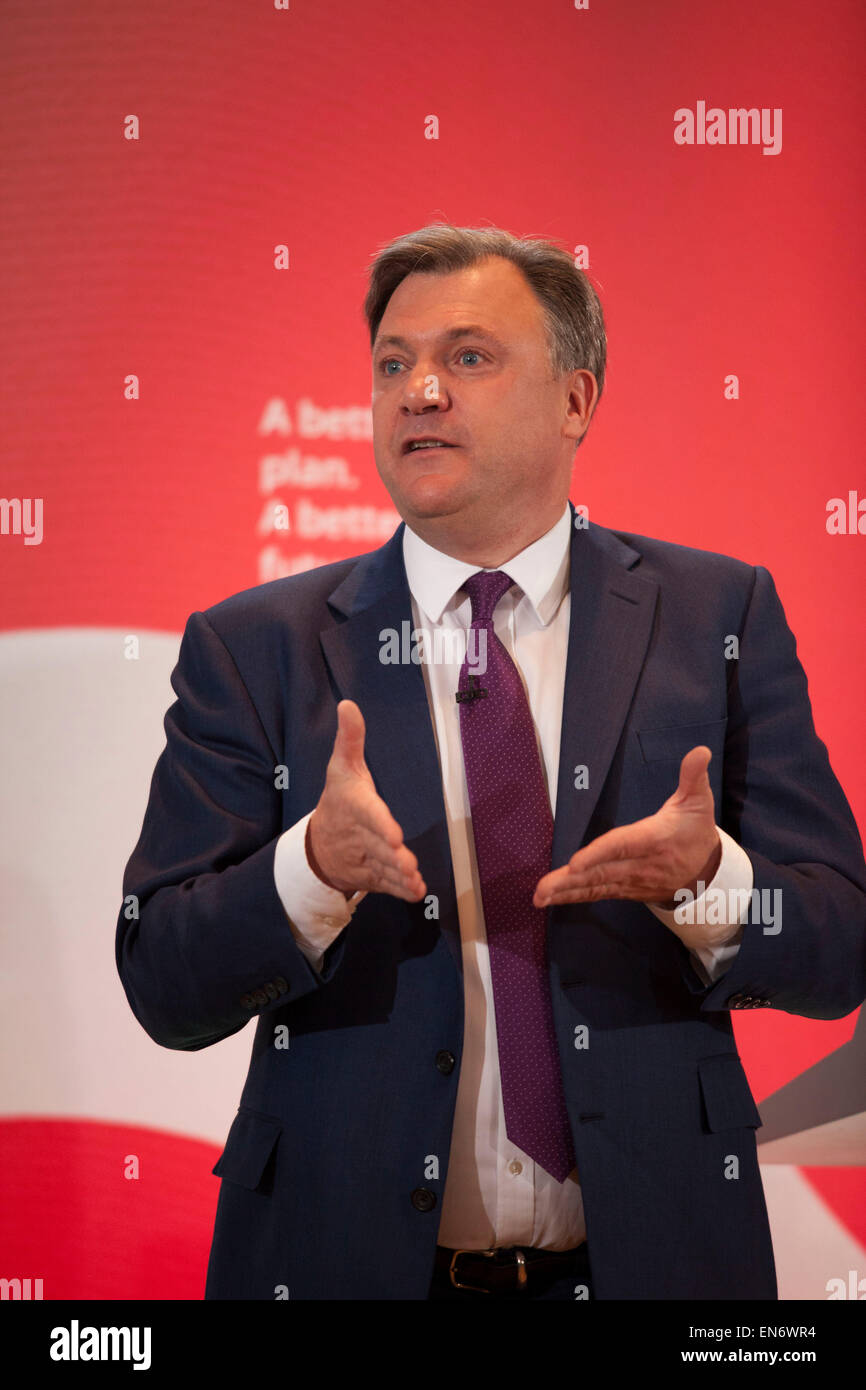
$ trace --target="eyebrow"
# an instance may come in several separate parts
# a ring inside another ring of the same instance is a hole
[[[452,342],[464,337],[474,337],[483,338],[500,347],[506,347],[501,339],[490,330],[480,325],[471,324],[453,327],[440,335],[440,340],[446,342]],[[374,350],[377,354],[382,347],[393,346],[411,350],[411,344],[405,339],[397,335],[388,335],[377,340]]]

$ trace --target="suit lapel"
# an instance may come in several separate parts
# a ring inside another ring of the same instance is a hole
[[[383,664],[380,656],[388,629],[401,636],[404,621],[413,627],[411,598],[402,555],[403,523],[384,547],[363,558],[328,600],[332,608],[345,615],[345,621],[321,633],[323,651],[341,698],[350,698],[358,704],[366,723],[365,758],[378,792],[403,830],[405,842],[416,856],[428,891],[438,898],[438,921],[458,970],[462,974],[462,951],[440,766],[422,666],[413,663]]]
[[[552,868],[560,868],[581,846],[625,723],[649,644],[659,584],[629,571],[640,559],[639,553],[606,529],[591,525],[586,529],[572,527],[570,579],[571,604],[552,859]],[[576,769],[584,765],[588,771],[588,787],[575,787]]]

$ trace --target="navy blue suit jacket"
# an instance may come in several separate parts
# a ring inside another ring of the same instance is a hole
[[[133,1012],[152,1038],[168,1048],[196,1051],[257,1021],[248,1078],[216,1172],[222,1180],[205,1297],[227,1299],[425,1299],[430,1281],[448,1162],[463,1033],[460,935],[440,773],[422,669],[380,663],[381,631],[412,619],[400,526],[378,551],[244,591],[188,619],[172,681],[177,698],[165,716],[167,745],[155,769],[141,836],[125,870],[123,892],[138,899],[137,919],[126,905],[118,918],[117,965]],[[601,832],[654,813],[677,786],[680,759],[695,744],[709,745],[716,819],[751,856],[757,889],[782,890],[782,931],[747,922],[737,958],[716,984],[704,986],[684,945],[642,904],[616,900],[556,907],[549,911],[549,970],[562,1071],[584,1200],[595,1295],[601,1299],[774,1299],[774,1261],[755,1147],[760,1118],[735,1046],[730,1010],[758,1005],[818,1019],[844,1017],[866,996],[866,867],[856,824],[812,723],[806,680],[770,573],[732,558],[591,525],[572,531],[570,625],[552,868]],[[368,894],[316,973],[295,944],[273,880],[278,836],[316,805],[323,787],[342,697],[356,700],[366,720],[366,762],[439,904],[439,915],[384,894]],[[739,637],[739,659],[725,659],[728,635]],[[589,768],[589,789],[574,787],[579,764]],[[588,1025],[589,1047],[573,1045],[578,1026]],[[289,1048],[274,1046],[280,1024],[289,1027]],[[274,786],[281,764],[290,771],[287,790]]]

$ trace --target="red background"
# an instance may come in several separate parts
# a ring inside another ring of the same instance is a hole
[[[2,13],[2,152],[7,210],[1,234],[5,331],[3,496],[44,498],[46,534],[38,547],[0,536],[0,630],[77,628],[180,631],[188,614],[258,581],[259,457],[287,443],[255,432],[267,400],[308,398],[324,407],[370,404],[369,349],[361,313],[368,263],[381,243],[438,218],[586,244],[608,322],[609,368],[605,396],[576,462],[572,495],[598,523],[736,555],[771,569],[808,674],[816,724],[862,828],[865,819],[863,537],[826,533],[827,500],[866,488],[862,459],[864,314],[860,298],[864,167],[851,156],[862,113],[864,13],[859,4],[737,0],[718,8],[675,0],[575,8],[561,0],[410,7],[338,0],[272,5],[156,0],[141,8],[94,0],[83,7],[7,0]],[[53,1277],[56,1295],[106,1296],[91,1239],[95,1223],[126,1241],[125,1279],[115,1273],[115,1296],[199,1297],[216,1185],[194,1139],[180,1137],[148,1202],[117,1209],[98,1173],[98,1147],[33,1122],[7,1126],[6,1142],[27,1161],[6,1167],[7,1250]],[[736,1019],[738,1042],[757,1101],[851,1036],[854,1019],[820,1022],[767,1011]],[[783,108],[783,150],[769,157],[757,146],[677,146],[673,111],[707,105]],[[388,503],[368,442],[309,441],[308,453],[344,455],[362,484],[356,493],[312,492],[318,504]],[[864,1170],[816,1170],[809,1175],[851,1231],[866,1243]],[[27,1164],[44,1142],[74,1145],[62,1191],[26,1183]],[[133,1230],[180,1222],[175,1239],[189,1254],[184,1273],[167,1274],[157,1243],[134,1245]],[[314,544],[325,561],[372,547],[352,540]],[[58,1252],[56,1217],[64,1209],[71,1252]],[[140,376],[140,400],[123,399],[126,374]],[[289,245],[290,270],[274,269],[274,246]],[[739,376],[740,400],[724,399],[726,374]],[[140,139],[124,139],[123,120],[138,115]],[[439,140],[424,139],[428,115],[439,117]]]

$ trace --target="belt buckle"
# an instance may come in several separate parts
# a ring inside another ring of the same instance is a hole
[[[458,1259],[462,1254],[468,1254],[490,1258],[494,1257],[499,1251],[495,1248],[483,1250],[460,1249],[454,1251],[449,1269],[450,1280],[455,1289],[487,1293],[492,1291],[482,1286],[464,1283],[458,1280],[456,1267]],[[515,1248],[514,1253],[517,1270],[517,1289],[522,1291],[528,1286],[528,1277],[525,1258],[523,1250]]]

